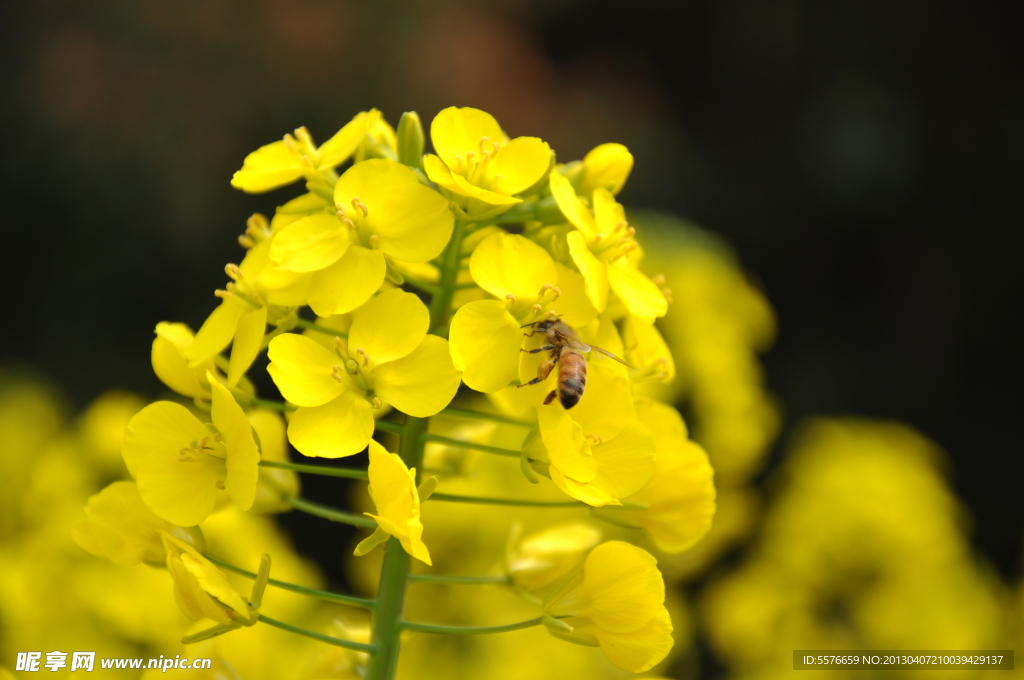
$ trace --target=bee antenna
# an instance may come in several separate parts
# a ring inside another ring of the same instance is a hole
[[[540,321],[536,321],[536,322],[529,323],[521,326],[519,327],[522,328],[534,326],[541,322]]]

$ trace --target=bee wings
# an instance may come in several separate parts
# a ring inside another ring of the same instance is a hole
[[[570,338],[560,334],[560,337],[568,348],[578,352],[585,353],[596,351],[630,368],[632,368],[628,363],[614,354],[600,347],[588,345],[575,338]]]

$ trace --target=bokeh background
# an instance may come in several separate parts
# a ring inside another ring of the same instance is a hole
[[[224,285],[223,264],[240,259],[236,238],[252,211],[270,212],[293,194],[247,197],[227,184],[246,153],[302,124],[323,141],[357,111],[377,106],[393,124],[404,110],[417,110],[426,121],[446,105],[473,106],[492,112],[512,135],[539,135],[564,159],[579,158],[599,142],[620,141],[632,150],[637,165],[619,200],[629,206],[669,211],[713,231],[732,247],[753,285],[769,299],[779,320],[777,338],[762,358],[766,385],[781,405],[782,436],[809,415],[899,419],[942,447],[947,478],[965,506],[965,534],[978,559],[1009,585],[1020,580],[1024,513],[1020,435],[1022,367],[1017,319],[1022,308],[1020,199],[1024,174],[1024,120],[1019,9],[982,3],[754,0],[704,2],[454,1],[212,0],[208,2],[43,0],[0,7],[0,122],[6,132],[0,162],[0,193],[5,211],[0,289],[6,292],[0,361],[8,375],[32,375],[60,389],[73,413],[113,386],[153,397],[164,391],[148,363],[153,326],[160,320],[182,320],[197,328],[215,303],[213,290]],[[344,582],[341,542],[329,545],[285,518],[300,552],[316,557],[332,582]],[[782,445],[773,449],[755,481],[770,488]],[[706,648],[693,668],[711,678],[723,668]],[[748,556],[742,545],[725,552],[722,570]],[[704,577],[686,587],[699,594]]]

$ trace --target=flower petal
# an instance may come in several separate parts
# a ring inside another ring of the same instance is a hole
[[[300,406],[313,407],[328,403],[352,387],[344,370],[335,372],[333,366],[345,363],[339,356],[308,337],[293,333],[285,333],[274,338],[269,344],[268,353],[271,362],[267,369],[281,393],[287,401]],[[333,376],[334,372],[346,377],[344,382],[338,382]]]
[[[587,247],[584,235],[579,230],[567,234],[567,241],[571,257],[585,279],[585,288],[588,299],[600,311],[604,311],[607,305],[608,298],[609,280],[608,265],[594,256]]]
[[[595,221],[589,210],[579,199],[570,181],[558,172],[552,172],[549,177],[550,189],[561,211],[568,221],[578,228],[587,239],[593,239],[598,233]]]
[[[646,625],[638,630],[628,633],[616,633],[596,627],[594,632],[606,657],[617,668],[633,673],[638,673],[648,671],[667,657],[674,644],[672,634],[673,628],[668,611],[663,606]]]
[[[474,280],[481,288],[503,300],[509,294],[526,301],[536,299],[541,287],[546,284],[553,286],[557,283],[557,273],[551,256],[537,244],[522,236],[502,232],[493,234],[482,241],[473,252],[469,264],[470,272]]]
[[[613,232],[618,224],[625,221],[625,215],[623,206],[617,202],[609,191],[603,188],[598,188],[593,195],[594,214],[599,232],[607,235]]]
[[[385,256],[379,251],[371,250],[353,243],[338,262],[325,269],[313,274],[308,295],[310,306],[318,316],[325,317],[349,312],[365,303],[379,289],[385,278],[386,268]]]
[[[431,180],[453,193],[479,200],[482,204],[495,206],[512,205],[522,202],[522,199],[502,194],[479,187],[470,183],[461,175],[450,171],[438,157],[429,154],[424,157],[424,169]]]
[[[468,153],[472,152],[479,157],[481,150],[481,139],[486,136],[490,142],[500,142],[503,138],[502,130],[494,117],[483,111],[468,107],[462,108],[450,107],[439,112],[434,118],[431,124],[431,138],[435,151],[448,167],[457,169],[460,164],[460,157],[464,161]]]
[[[557,285],[560,290],[560,297],[554,302],[550,304],[549,308],[553,309],[570,325],[576,327],[582,327],[591,323],[598,315],[598,311],[587,295],[586,280],[580,273],[560,263],[554,262],[557,275]]]
[[[349,332],[348,343],[351,357],[356,358],[357,347],[363,349],[370,359],[372,365],[377,365],[395,360],[407,355],[417,347],[426,335],[430,321],[428,309],[416,295],[397,289],[393,289],[381,293],[356,311]]]
[[[594,148],[584,157],[583,162],[585,169],[579,192],[584,195],[589,195],[597,188],[607,189],[611,194],[616,195],[620,192],[632,169],[634,161],[633,156],[624,145],[613,143],[606,143]]]
[[[210,435],[210,431],[182,406],[169,402],[158,402],[145,408],[133,417],[128,426],[122,448],[123,456],[131,474],[137,481],[139,494],[151,511],[159,517],[179,526],[194,526],[204,520],[212,511],[216,502],[219,484],[226,476],[224,460],[193,451],[182,458],[181,449],[192,443]]]
[[[381,115],[379,111],[374,109],[368,112],[360,112],[328,140],[318,148],[318,169],[336,166],[348,159],[354,152],[372,126],[379,120]]]
[[[509,195],[517,194],[529,188],[541,179],[551,165],[551,152],[548,144],[537,137],[519,137],[503,145],[497,153],[488,163],[484,171],[485,181],[494,192]]]
[[[291,183],[303,176],[305,168],[298,156],[288,148],[284,141],[278,141],[261,147],[247,156],[241,169],[235,173],[231,181],[231,185],[248,193],[262,193]]]
[[[454,216],[449,207],[449,201],[435,191],[421,183],[417,174],[411,168],[387,159],[370,159],[356,164],[342,175],[335,188],[334,196],[336,204],[349,213],[354,210],[353,202],[356,198],[368,211],[365,216],[358,212],[351,214],[363,239],[378,237],[380,251],[400,260],[412,262],[425,262],[440,254],[450,238],[454,224]]]
[[[252,307],[232,298],[224,300],[207,318],[197,333],[195,338],[185,351],[185,357],[189,360],[189,368],[195,368],[211,359],[225,348],[231,342],[235,332],[238,318]]]
[[[667,302],[661,290],[648,278],[622,257],[607,267],[609,284],[632,314],[648,322],[653,322],[653,318],[664,316],[667,311]]]
[[[184,324],[179,323],[159,322],[156,328],[156,337],[153,342],[151,354],[151,361],[155,373],[162,382],[175,392],[193,398],[209,398],[209,387],[205,380],[206,370],[215,370],[212,359],[203,362],[195,368],[189,368],[184,352],[193,342],[194,336],[191,330]]]
[[[385,278],[386,268],[385,256],[380,251],[372,250],[353,244],[346,251],[339,261],[329,267],[313,274],[308,295],[310,306],[318,316],[325,317],[349,312],[365,303],[379,289]]]
[[[592,453],[590,443],[585,439],[583,429],[560,407],[539,407],[537,411],[541,437],[553,468],[557,468],[562,474],[584,483],[594,479],[597,473],[597,461]]]
[[[365,449],[374,431],[373,408],[361,392],[345,391],[335,399],[321,406],[297,409],[293,415],[288,427],[288,439],[297,450],[307,456],[335,458],[353,455]]]
[[[227,378],[229,387],[234,387],[252,364],[259,352],[266,328],[267,307],[260,307],[244,314],[238,319],[232,347]]]
[[[464,372],[461,379],[472,389],[486,393],[496,392],[506,387],[516,378],[519,360],[519,350],[522,344],[522,331],[517,320],[510,315],[503,304],[496,300],[483,300],[468,303],[459,309],[452,320],[449,335],[449,342],[454,369]]]
[[[259,468],[260,454],[253,436],[252,427],[244,412],[227,388],[217,382],[209,375],[212,389],[212,406],[211,417],[223,440],[227,451],[225,488],[233,501],[243,510],[251,509],[255,497]]]
[[[460,385],[460,374],[453,365],[448,340],[432,335],[427,335],[416,349],[408,355],[395,361],[379,365],[371,374],[375,390],[380,398],[406,414],[416,417],[428,417],[436,414],[450,403]]]
[[[581,618],[589,618],[597,626],[605,631],[623,633],[636,631],[645,626],[663,610],[665,594],[664,581],[653,556],[640,548],[621,541],[610,541],[599,546],[590,553],[584,565],[584,578],[577,595],[584,604],[580,612]]]
[[[350,242],[342,224],[336,216],[318,213],[305,217],[290,224],[275,235],[269,254],[270,259],[279,269],[296,272],[307,272],[321,270],[337,261],[345,252]]]

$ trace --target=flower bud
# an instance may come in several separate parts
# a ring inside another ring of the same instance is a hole
[[[398,161],[408,166],[421,169],[425,138],[420,118],[416,112],[410,111],[403,114],[398,125],[397,134]]]

